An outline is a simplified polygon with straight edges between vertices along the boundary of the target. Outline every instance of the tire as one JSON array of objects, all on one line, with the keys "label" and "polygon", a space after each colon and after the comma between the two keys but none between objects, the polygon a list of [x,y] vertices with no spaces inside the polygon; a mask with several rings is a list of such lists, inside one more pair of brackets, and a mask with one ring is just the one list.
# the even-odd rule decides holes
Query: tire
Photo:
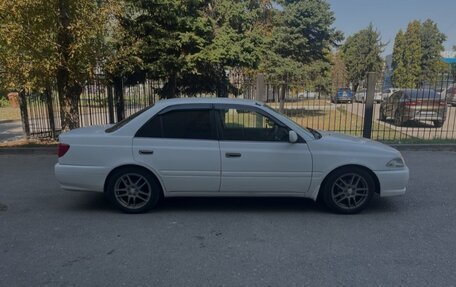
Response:
[{"label": "tire", "polygon": [[403,125],[404,123],[401,115],[400,114],[400,113],[397,109],[394,115],[394,124],[399,127]]},{"label": "tire", "polygon": [[386,121],[386,117],[384,113],[384,111],[381,107],[379,112],[380,114],[380,118],[379,116],[380,121]]},{"label": "tire", "polygon": [[437,120],[432,122],[434,123],[434,127],[439,128],[441,128],[443,126],[444,122],[445,121],[441,121]]},{"label": "tire", "polygon": [[127,213],[143,213],[156,206],[160,198],[162,191],[160,184],[148,171],[138,167],[130,167],[117,170],[109,177],[106,190],[106,194],[111,203],[117,208]]},{"label": "tire", "polygon": [[341,214],[355,214],[360,212],[367,207],[375,191],[375,184],[374,180],[368,171],[358,167],[345,167],[337,170],[331,173],[325,180],[322,186],[322,199],[326,206],[333,212]]}]

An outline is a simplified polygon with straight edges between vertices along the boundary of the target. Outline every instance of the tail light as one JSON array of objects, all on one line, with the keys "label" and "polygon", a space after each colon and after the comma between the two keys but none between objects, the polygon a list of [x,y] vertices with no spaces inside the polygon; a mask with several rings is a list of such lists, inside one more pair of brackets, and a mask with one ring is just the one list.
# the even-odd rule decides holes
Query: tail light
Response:
[{"label": "tail light", "polygon": [[[409,102],[405,102],[405,106],[415,106],[419,103],[416,101],[407,101]],[[421,102],[420,103],[421,105]]]},{"label": "tail light", "polygon": [[59,143],[58,146],[58,156],[59,158],[65,155],[68,151],[70,147],[70,145],[62,143]]}]

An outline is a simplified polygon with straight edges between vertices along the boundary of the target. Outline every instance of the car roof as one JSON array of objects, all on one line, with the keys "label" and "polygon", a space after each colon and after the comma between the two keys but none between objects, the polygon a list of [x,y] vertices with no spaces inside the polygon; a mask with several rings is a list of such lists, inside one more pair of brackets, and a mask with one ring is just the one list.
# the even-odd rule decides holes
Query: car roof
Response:
[{"label": "car roof", "polygon": [[405,96],[411,98],[434,98],[438,95],[436,91],[432,89],[404,89],[402,90]]},{"label": "car roof", "polygon": [[205,97],[207,98],[201,97],[197,98],[191,97],[193,98],[182,98],[164,99],[157,102],[156,105],[165,106],[179,105],[186,104],[236,104],[254,106],[259,106],[257,105],[263,106],[264,104],[263,102],[259,101],[243,99],[227,98],[219,98]]}]

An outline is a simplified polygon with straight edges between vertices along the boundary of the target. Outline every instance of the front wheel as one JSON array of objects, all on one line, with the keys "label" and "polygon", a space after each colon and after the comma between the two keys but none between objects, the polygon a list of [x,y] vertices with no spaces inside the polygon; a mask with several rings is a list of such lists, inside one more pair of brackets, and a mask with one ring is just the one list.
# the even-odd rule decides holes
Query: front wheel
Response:
[{"label": "front wheel", "polygon": [[439,128],[443,127],[444,121],[435,120],[433,123],[434,123],[434,127]]},{"label": "front wheel", "polygon": [[375,190],[375,185],[374,180],[370,174],[364,169],[356,167],[350,167],[337,170],[329,175],[322,186],[322,198],[326,206],[331,210],[337,213],[346,214],[354,214],[359,212],[366,208],[370,201]]},{"label": "front wheel", "polygon": [[106,193],[111,203],[119,209],[127,213],[143,213],[155,206],[156,206],[159,200],[161,192],[161,188],[159,184],[152,175],[145,170],[133,167],[131,168],[121,169],[116,171],[111,175],[107,185]]}]

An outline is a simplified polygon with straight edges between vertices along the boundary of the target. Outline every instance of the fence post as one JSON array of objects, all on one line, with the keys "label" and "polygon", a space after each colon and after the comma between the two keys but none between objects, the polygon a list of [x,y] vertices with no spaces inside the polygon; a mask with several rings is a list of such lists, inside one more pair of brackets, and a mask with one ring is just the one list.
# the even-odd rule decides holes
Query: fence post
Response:
[{"label": "fence post", "polygon": [[373,111],[374,98],[376,81],[376,73],[374,72],[369,72],[368,75],[367,90],[365,106],[364,122],[363,133],[363,137],[366,138],[371,138],[372,129]]},{"label": "fence post", "polygon": [[45,90],[45,96],[48,113],[49,124],[50,126],[52,138],[55,139],[56,137],[56,132],[54,114],[52,102],[52,98],[50,90]]},{"label": "fence post", "polygon": [[107,88],[107,95],[108,107],[108,111],[109,123],[112,124],[114,123],[114,109],[113,92],[113,87],[110,85],[108,85]]},{"label": "fence post", "polygon": [[116,78],[114,81],[114,93],[116,108],[117,117],[117,121],[119,121],[123,120],[125,116],[125,112],[124,107],[125,107],[124,102],[124,96],[123,79],[121,78]]},{"label": "fence post", "polygon": [[29,121],[27,105],[26,96],[24,91],[20,91],[19,94],[19,104],[21,116],[22,126],[26,139],[29,139],[30,137],[30,125]]},{"label": "fence post", "polygon": [[261,101],[265,101],[265,81],[264,76],[263,74],[259,74],[257,75],[256,84],[256,89],[255,100]]}]

